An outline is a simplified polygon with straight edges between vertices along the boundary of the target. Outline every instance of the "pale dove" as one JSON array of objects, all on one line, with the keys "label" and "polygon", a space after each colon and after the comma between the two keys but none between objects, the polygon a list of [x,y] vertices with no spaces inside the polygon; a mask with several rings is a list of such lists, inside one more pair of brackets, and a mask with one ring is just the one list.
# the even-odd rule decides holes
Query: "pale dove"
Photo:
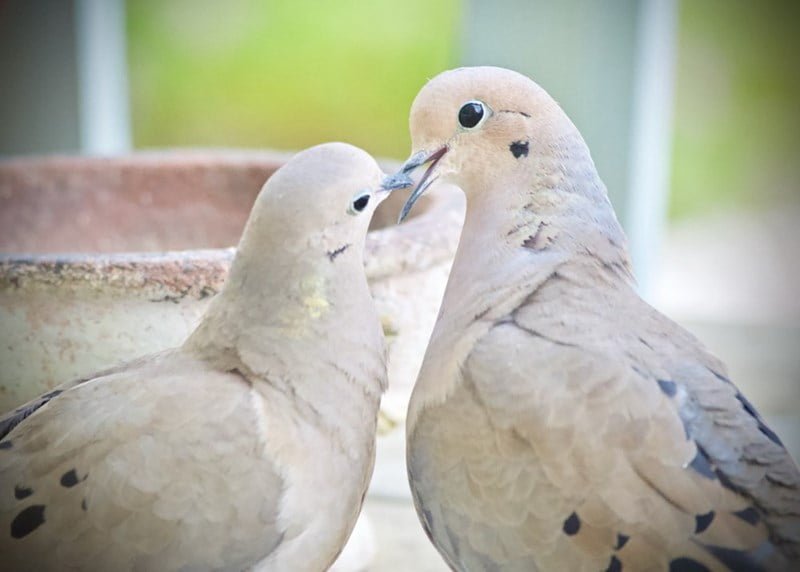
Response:
[{"label": "pale dove", "polygon": [[345,543],[357,518],[373,468],[376,419],[386,380],[384,340],[363,269],[364,241],[372,212],[387,193],[379,188],[383,175],[374,160],[360,149],[336,142],[300,152],[269,179],[254,205],[223,291],[213,301],[200,325],[180,348],[148,357],[63,386],[0,419],[0,551],[3,570],[306,570],[327,569]]},{"label": "pale dove", "polygon": [[422,525],[450,566],[457,570],[529,570],[572,571],[667,570],[676,571],[788,569],[800,552],[800,473],[780,441],[727,377],[725,369],[694,337],[642,301],[634,289],[625,238],[580,133],[548,94],[528,78],[509,70],[485,67],[448,71],[429,81],[414,101],[409,119],[414,153],[392,182],[397,185],[419,166],[430,164],[403,214],[434,179],[458,184],[468,198],[466,221],[437,322],[410,403],[407,424],[407,472]]}]

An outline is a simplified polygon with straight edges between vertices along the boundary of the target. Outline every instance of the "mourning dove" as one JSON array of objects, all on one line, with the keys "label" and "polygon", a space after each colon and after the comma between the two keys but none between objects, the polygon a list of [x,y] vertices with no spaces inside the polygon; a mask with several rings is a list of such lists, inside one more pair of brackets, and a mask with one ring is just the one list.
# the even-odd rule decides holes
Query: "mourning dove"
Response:
[{"label": "mourning dove", "polygon": [[429,165],[402,214],[435,179],[460,185],[467,198],[466,221],[439,314],[410,403],[407,424],[408,475],[420,521],[447,563],[455,570],[552,571],[645,570],[786,570],[800,555],[800,473],[779,439],[727,377],[725,366],[706,351],[697,339],[645,303],[636,293],[624,236],[586,146],[576,128],[549,95],[526,76],[499,68],[481,67],[448,71],[434,78],[420,91],[411,108],[410,125],[414,154],[391,182],[397,186],[417,167]]},{"label": "mourning dove", "polygon": [[369,154],[339,142],[300,152],[269,179],[254,205],[223,291],[214,299],[198,327],[180,348],[156,354],[64,386],[0,419],[0,553],[4,570],[281,570],[324,570],[334,561],[355,524],[373,468],[376,419],[386,380],[384,340],[363,269],[363,249],[370,216],[387,193],[379,189],[383,174]]}]

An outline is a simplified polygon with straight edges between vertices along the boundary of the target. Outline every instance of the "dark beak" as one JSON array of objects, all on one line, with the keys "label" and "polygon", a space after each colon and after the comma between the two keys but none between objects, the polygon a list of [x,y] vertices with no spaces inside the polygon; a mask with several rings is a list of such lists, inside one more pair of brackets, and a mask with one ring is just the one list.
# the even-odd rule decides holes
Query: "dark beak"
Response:
[{"label": "dark beak", "polygon": [[426,164],[430,164],[404,206],[399,216],[398,223],[403,222],[418,199],[431,185],[435,181],[436,177],[431,178],[431,174],[439,160],[448,152],[448,146],[444,146],[431,153],[420,151],[411,156],[397,173],[386,177],[381,187],[386,190],[394,190],[411,186],[413,182],[409,173]]}]

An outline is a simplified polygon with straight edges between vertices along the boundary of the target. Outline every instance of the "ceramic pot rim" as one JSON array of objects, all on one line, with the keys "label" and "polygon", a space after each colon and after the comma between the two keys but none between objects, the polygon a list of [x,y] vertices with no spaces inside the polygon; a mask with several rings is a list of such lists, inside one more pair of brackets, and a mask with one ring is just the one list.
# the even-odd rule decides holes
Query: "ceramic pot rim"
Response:
[{"label": "ceramic pot rim", "polygon": [[[186,296],[201,299],[217,292],[222,286],[235,252],[235,248],[222,248],[153,252],[88,253],[50,254],[0,253],[0,289],[28,287],[33,285],[106,289],[141,290],[143,295],[154,299],[177,300]],[[394,275],[422,271],[451,259],[457,245],[461,222],[458,204],[458,189],[444,187],[430,192],[430,206],[426,211],[402,224],[371,231],[367,236],[365,250],[365,265],[368,279],[374,282]],[[0,161],[0,176],[3,169],[47,168],[62,169],[66,166],[93,169],[107,165],[118,167],[146,165],[155,168],[173,169],[197,166],[270,166],[276,168],[294,154],[289,152],[236,150],[226,149],[182,149],[158,151],[141,151],[118,157],[49,156],[6,159]],[[395,169],[400,163],[390,160],[378,160],[384,170]]]}]

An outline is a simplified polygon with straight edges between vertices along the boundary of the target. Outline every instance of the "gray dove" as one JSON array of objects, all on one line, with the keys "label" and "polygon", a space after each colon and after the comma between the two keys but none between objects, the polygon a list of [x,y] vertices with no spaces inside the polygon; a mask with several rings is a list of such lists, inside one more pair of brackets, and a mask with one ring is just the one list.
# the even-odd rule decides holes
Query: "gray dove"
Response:
[{"label": "gray dove", "polygon": [[432,79],[417,96],[409,113],[413,153],[401,171],[388,180],[397,187],[418,167],[429,165],[403,210],[405,216],[416,200],[435,180],[458,184],[467,197],[466,221],[438,317],[410,403],[407,421],[407,467],[415,505],[423,527],[453,570],[551,571],[660,570],[701,572],[711,570],[796,570],[800,547],[800,472],[779,439],[730,380],[723,365],[697,339],[644,302],[636,292],[625,238],[582,136],[552,98],[529,78],[504,68],[478,67],[448,71]]},{"label": "gray dove", "polygon": [[153,355],[65,385],[0,418],[0,551],[3,570],[58,570],[159,571],[324,570],[333,562],[356,522],[373,468],[377,413],[386,378],[384,341],[363,268],[364,241],[372,213],[388,192],[379,189],[383,174],[371,156],[352,146],[333,142],[298,153],[269,179],[253,206],[226,283],[195,330],[180,348]]}]

